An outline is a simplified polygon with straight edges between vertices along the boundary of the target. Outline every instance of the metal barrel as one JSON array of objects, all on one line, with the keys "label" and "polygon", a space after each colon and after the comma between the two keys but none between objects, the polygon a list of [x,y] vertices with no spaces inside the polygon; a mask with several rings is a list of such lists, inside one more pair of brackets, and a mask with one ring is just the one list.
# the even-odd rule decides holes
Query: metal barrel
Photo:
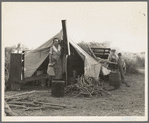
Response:
[{"label": "metal barrel", "polygon": [[110,85],[114,86],[116,90],[117,89],[120,87],[121,83],[121,79],[120,72],[118,71],[114,72],[111,72],[109,76],[109,81]]}]

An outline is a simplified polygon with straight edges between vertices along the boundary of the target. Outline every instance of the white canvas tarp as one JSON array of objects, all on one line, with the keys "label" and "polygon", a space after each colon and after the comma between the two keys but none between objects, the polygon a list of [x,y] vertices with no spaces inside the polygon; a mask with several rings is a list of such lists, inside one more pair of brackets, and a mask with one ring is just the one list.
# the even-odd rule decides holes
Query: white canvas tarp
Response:
[{"label": "white canvas tarp", "polygon": [[50,47],[51,47],[53,43],[53,39],[55,38],[59,38],[61,41],[62,37],[62,31],[61,31],[49,40],[37,48],[33,50],[26,53],[25,54],[25,66],[24,64],[25,68],[25,73],[24,71],[25,75],[25,79],[27,77],[31,77],[37,69],[43,62],[47,57],[49,54]]},{"label": "white canvas tarp", "polygon": [[[29,52],[25,54],[25,78],[27,77],[31,77],[37,69],[43,62],[47,57],[49,54],[50,47],[53,45],[53,39],[55,38],[59,38],[61,41],[62,37],[62,33],[63,34],[61,30],[59,33],[43,44],[34,50],[30,51]],[[72,41],[68,39],[68,41],[75,49],[83,60],[84,62],[84,72],[85,70],[84,75],[86,76],[95,78],[97,80],[99,76],[99,75],[102,65],[99,63],[87,53],[85,51]],[[111,72],[107,70],[105,74],[109,74]],[[104,70],[106,69],[105,67]]]},{"label": "white canvas tarp", "polygon": [[97,80],[98,79],[101,68],[102,65],[99,63],[92,57],[81,48],[76,44],[72,41],[70,40],[69,39],[70,44],[75,48],[78,53],[84,61],[84,75],[88,77],[92,77],[96,79]]}]

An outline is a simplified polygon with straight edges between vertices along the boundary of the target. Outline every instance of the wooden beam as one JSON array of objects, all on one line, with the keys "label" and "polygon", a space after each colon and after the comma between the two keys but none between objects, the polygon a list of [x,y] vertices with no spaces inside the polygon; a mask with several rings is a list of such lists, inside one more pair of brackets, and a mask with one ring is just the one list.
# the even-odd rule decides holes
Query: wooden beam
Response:
[{"label": "wooden beam", "polygon": [[28,82],[32,82],[31,81],[43,79],[49,78],[51,77],[47,74],[41,74],[41,75],[29,77],[28,78],[24,78],[24,79],[20,81],[20,83],[24,83],[24,84]]},{"label": "wooden beam", "polygon": [[90,48],[93,49],[100,49],[98,50],[102,49],[101,50],[107,49],[105,50],[112,50],[109,48]]},{"label": "wooden beam", "polygon": [[25,58],[24,60],[25,56],[24,58],[25,54],[25,51],[23,51],[22,54],[22,81],[24,78],[24,68]]},{"label": "wooden beam", "polygon": [[94,58],[97,59],[97,58],[92,50],[88,44],[88,47]]},{"label": "wooden beam", "polygon": [[95,50],[94,48],[93,52],[111,52],[108,50],[96,50],[98,49]]}]

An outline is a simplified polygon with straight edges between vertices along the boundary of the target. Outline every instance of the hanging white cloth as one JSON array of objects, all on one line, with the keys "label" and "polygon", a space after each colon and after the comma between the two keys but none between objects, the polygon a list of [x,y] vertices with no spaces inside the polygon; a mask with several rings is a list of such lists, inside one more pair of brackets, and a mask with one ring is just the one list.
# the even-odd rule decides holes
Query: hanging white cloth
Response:
[{"label": "hanging white cloth", "polygon": [[58,44],[58,48],[57,48],[53,45],[50,49],[49,53],[52,54],[52,49],[56,52],[60,51],[61,50],[61,46],[59,45]]},{"label": "hanging white cloth", "polygon": [[110,74],[111,70],[108,69],[103,66],[102,67],[102,71],[103,75],[106,75]]}]

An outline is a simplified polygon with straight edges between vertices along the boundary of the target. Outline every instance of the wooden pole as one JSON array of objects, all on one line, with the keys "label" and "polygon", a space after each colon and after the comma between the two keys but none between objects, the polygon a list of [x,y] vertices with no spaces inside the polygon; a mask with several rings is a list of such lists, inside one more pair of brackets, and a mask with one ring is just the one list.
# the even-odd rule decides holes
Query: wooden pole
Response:
[{"label": "wooden pole", "polygon": [[91,53],[94,58],[94,59],[98,59],[97,58],[91,49],[89,45],[88,46],[88,47]]},{"label": "wooden pole", "polygon": [[24,78],[24,65],[25,61],[24,57],[25,55],[25,51],[23,51],[22,54],[22,81]]},{"label": "wooden pole", "polygon": [[62,20],[62,25],[63,35],[64,49],[64,53],[63,51],[64,55],[62,56],[66,59],[63,61],[63,64],[66,64],[64,66],[66,67],[62,69],[64,69],[64,72],[66,76],[65,75],[65,80],[66,82],[65,83],[67,87],[67,82],[68,78],[67,73],[67,65],[68,51],[68,44],[67,33],[66,24],[66,20]]}]

